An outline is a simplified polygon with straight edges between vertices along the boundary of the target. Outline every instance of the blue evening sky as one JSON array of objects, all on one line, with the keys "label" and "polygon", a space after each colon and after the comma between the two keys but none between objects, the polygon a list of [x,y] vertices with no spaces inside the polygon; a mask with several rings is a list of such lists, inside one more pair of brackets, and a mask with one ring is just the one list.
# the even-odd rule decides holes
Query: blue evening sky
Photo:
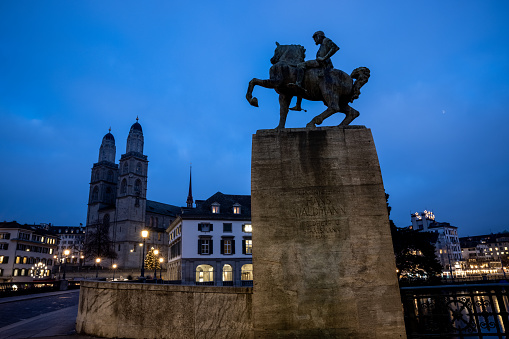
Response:
[{"label": "blue evening sky", "polygon": [[[0,220],[61,225],[85,224],[91,166],[97,161],[100,142],[111,126],[117,148],[117,161],[124,152],[128,130],[139,115],[145,138],[145,152],[149,160],[148,199],[176,205],[186,204],[190,162],[193,167],[193,191],[195,199],[204,199],[218,191],[230,194],[250,194],[251,136],[259,129],[274,128],[278,122],[278,97],[274,91],[257,87],[254,94],[259,98],[260,108],[251,107],[244,97],[250,78],[267,78],[275,43],[303,45],[307,50],[307,59],[314,58],[317,48],[312,39],[313,31],[322,30],[341,48],[332,59],[334,66],[349,73],[358,66],[370,67],[372,76],[353,105],[362,115],[353,123],[371,127],[379,157],[386,192],[391,195],[392,217],[398,227],[410,225],[410,212],[433,210],[438,220],[457,225],[461,236],[508,230],[509,192],[509,2],[505,1],[172,1],[39,1],[5,0],[0,2],[0,188]],[[322,103],[303,102],[308,112],[290,112],[286,127],[302,127],[325,108]],[[323,125],[338,125],[344,114],[328,119]]]}]

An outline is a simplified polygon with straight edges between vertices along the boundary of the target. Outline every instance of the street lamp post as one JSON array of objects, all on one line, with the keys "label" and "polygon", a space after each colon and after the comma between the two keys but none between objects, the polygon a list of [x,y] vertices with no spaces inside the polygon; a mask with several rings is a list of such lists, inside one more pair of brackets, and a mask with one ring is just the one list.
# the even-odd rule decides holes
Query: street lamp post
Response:
[{"label": "street lamp post", "polygon": [[153,252],[154,256],[154,278],[156,281],[157,284],[157,261],[156,263],[155,258],[158,254],[159,252],[156,248]]},{"label": "street lamp post", "polygon": [[113,264],[112,266],[113,270],[113,275],[112,279],[114,282],[115,277],[114,279],[115,275],[115,269],[117,268],[117,264]]},{"label": "street lamp post", "polygon": [[65,250],[64,251],[64,256],[65,256],[63,260],[64,260],[63,271],[63,278],[65,281],[66,275],[66,269],[67,257],[70,253],[71,252],[67,249]]},{"label": "street lamp post", "polygon": [[162,257],[160,259],[159,257],[160,266],[161,264],[160,269],[160,278],[162,281],[162,264],[164,260]]},{"label": "street lamp post", "polygon": [[141,277],[144,278],[144,262],[145,256],[144,252],[146,239],[148,237],[148,233],[150,233],[146,230],[143,230],[141,233],[141,235],[143,239],[142,255],[141,270]]},{"label": "street lamp post", "polygon": [[98,277],[98,267],[101,260],[100,258],[96,258],[96,280]]},{"label": "street lamp post", "polygon": [[60,280],[60,269],[61,263],[58,258],[57,255],[54,255],[54,260],[55,266],[58,261],[58,280]]}]

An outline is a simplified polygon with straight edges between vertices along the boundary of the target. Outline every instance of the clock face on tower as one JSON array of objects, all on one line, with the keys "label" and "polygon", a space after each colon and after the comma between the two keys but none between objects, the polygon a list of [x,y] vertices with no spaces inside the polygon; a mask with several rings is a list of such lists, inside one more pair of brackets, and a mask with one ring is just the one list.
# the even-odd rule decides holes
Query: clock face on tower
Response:
[{"label": "clock face on tower", "polygon": [[45,275],[46,270],[47,272],[47,267],[48,266],[44,265],[41,261],[34,266],[32,266],[31,271],[31,275],[33,279],[43,278]]}]

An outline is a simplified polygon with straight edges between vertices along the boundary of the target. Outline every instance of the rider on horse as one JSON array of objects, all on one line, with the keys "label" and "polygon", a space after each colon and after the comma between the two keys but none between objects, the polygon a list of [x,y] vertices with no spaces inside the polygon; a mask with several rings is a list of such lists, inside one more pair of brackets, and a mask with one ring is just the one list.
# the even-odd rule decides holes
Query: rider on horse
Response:
[{"label": "rider on horse", "polygon": [[[326,37],[323,31],[318,31],[313,34],[313,38],[316,44],[316,45],[320,45],[319,49],[316,55],[316,60],[309,60],[304,62],[297,65],[297,79],[295,84],[290,84],[297,88],[303,92],[307,92],[302,86],[303,79],[306,69],[313,68],[321,68],[325,70],[333,69],[333,65],[330,59],[340,48],[330,39]],[[289,109],[297,111],[301,111],[301,107],[302,97],[298,95],[296,106]]]}]

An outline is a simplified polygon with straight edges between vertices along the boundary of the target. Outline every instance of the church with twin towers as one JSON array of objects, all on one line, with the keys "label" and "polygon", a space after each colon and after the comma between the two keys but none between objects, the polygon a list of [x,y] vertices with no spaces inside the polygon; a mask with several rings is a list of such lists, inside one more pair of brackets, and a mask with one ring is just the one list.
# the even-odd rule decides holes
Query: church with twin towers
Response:
[{"label": "church with twin towers", "polygon": [[[138,245],[142,242],[141,233],[142,229],[149,229],[149,236],[146,240],[146,249],[153,247],[161,250],[160,256],[167,258],[168,238],[166,229],[181,211],[181,207],[147,200],[147,187],[148,159],[144,152],[144,140],[142,127],[137,120],[131,127],[126,144],[126,152],[121,155],[118,165],[115,161],[116,157],[116,150],[115,139],[110,130],[103,138],[99,151],[98,162],[92,165],[86,226],[88,232],[95,232],[98,228],[107,229],[112,248],[118,256],[115,261],[122,269],[139,268],[142,260],[142,248]],[[102,258],[101,266],[110,266],[109,259]],[[89,258],[88,263],[93,264],[94,258]],[[191,191],[187,200],[192,202]]]}]

